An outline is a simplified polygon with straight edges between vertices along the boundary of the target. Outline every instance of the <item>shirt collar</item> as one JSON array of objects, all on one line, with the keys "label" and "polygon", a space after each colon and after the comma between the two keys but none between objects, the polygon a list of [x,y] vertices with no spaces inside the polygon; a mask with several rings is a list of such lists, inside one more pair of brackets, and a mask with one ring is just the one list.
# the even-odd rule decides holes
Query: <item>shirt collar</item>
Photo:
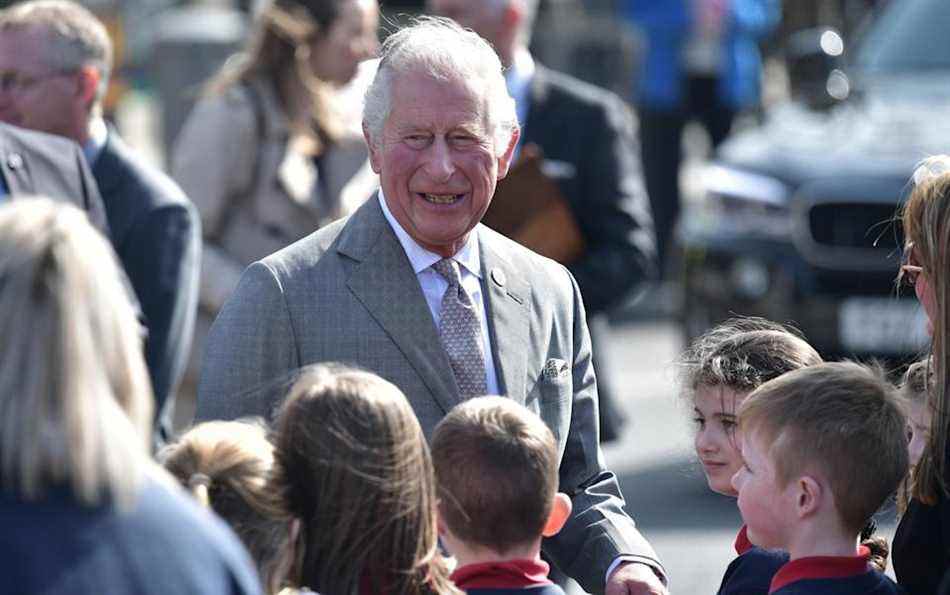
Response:
[{"label": "shirt collar", "polygon": [[[389,209],[382,190],[380,187],[378,197],[384,216],[396,235],[406,254],[409,259],[414,271],[417,275],[443,258],[443,257],[422,247],[407,233]],[[481,279],[480,254],[478,248],[477,236],[478,226],[471,230],[465,243],[452,258],[469,272]]]},{"label": "shirt collar", "polygon": [[85,158],[90,167],[94,165],[101,153],[107,141],[108,133],[108,129],[103,119],[99,117],[94,117],[89,125],[89,137],[82,147]]},{"label": "shirt collar", "polygon": [[859,546],[855,556],[822,556],[806,557],[793,560],[782,566],[774,576],[771,582],[769,593],[772,593],[794,582],[807,579],[821,579],[846,578],[863,574],[869,570],[869,564],[870,550],[865,546]]},{"label": "shirt collar", "polygon": [[515,100],[517,116],[519,121],[519,125],[523,128],[526,124],[529,102],[530,85],[536,69],[535,63],[529,51],[524,48],[520,48],[515,51],[512,63],[506,72],[505,76],[507,89],[511,97]]},{"label": "shirt collar", "polygon": [[505,588],[512,589],[533,587],[552,584],[548,578],[549,564],[539,559],[519,559],[466,565],[457,569],[451,574],[450,578],[460,590]]},{"label": "shirt collar", "polygon": [[747,526],[743,525],[740,529],[734,543],[734,547],[737,554],[742,555],[753,547],[753,545],[748,537],[747,530]]}]

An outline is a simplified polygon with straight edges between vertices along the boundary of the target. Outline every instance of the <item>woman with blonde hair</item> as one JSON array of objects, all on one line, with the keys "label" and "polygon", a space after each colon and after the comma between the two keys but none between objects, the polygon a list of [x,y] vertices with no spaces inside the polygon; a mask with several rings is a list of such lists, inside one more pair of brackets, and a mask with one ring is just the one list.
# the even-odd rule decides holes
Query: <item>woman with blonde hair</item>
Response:
[{"label": "woman with blonde hair", "polygon": [[273,592],[280,585],[327,594],[458,594],[448,579],[449,574],[437,547],[436,492],[429,450],[416,417],[405,396],[394,385],[370,373],[339,366],[316,365],[304,368],[279,412],[274,426],[275,466],[271,487],[292,527],[292,541],[286,556],[286,583],[270,586]]},{"label": "woman with blonde hair", "polygon": [[142,328],[129,299],[130,293],[111,247],[78,209],[49,199],[18,199],[0,205],[0,324],[0,574],[0,593],[129,594],[256,593],[260,591],[252,569],[234,537],[175,492],[149,457],[153,397],[144,361]]},{"label": "woman with blonde hair", "polygon": [[262,420],[207,421],[190,429],[172,443],[163,448],[158,457],[163,466],[186,488],[199,503],[215,512],[236,532],[251,555],[263,580],[267,582],[274,572],[278,552],[288,539],[288,525],[274,517],[274,500],[267,487],[266,483],[274,463],[274,450]]},{"label": "woman with blonde hair", "polygon": [[921,457],[913,471],[911,500],[895,534],[893,545],[893,562],[898,583],[911,595],[937,593],[942,576],[950,567],[950,156],[942,155],[927,159],[919,165],[913,176],[913,188],[901,214],[905,239],[905,256],[898,279],[912,285],[928,320],[928,330],[932,336],[931,353],[930,433]]},{"label": "woman with blonde hair", "polygon": [[[354,210],[376,191],[377,179],[368,162],[368,154],[361,134],[358,102],[345,100],[341,89],[356,76],[360,62],[376,54],[378,11],[377,0],[273,0],[259,12],[245,51],[229,60],[212,82],[183,127],[172,152],[171,173],[200,211],[204,240],[199,316],[196,326],[193,361],[201,356],[208,328],[247,265],[286,246]],[[191,361],[187,382],[196,382],[197,362]]]}]

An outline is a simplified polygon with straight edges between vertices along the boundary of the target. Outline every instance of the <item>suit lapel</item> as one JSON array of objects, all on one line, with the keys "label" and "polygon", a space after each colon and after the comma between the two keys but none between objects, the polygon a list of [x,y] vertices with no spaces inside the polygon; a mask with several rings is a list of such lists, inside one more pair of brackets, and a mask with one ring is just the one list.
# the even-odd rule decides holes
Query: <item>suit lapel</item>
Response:
[{"label": "suit lapel", "polygon": [[493,246],[487,228],[481,227],[479,233],[482,264],[482,279],[495,365],[502,383],[501,392],[521,404],[525,404],[526,359],[530,349],[529,322],[530,285],[522,279],[514,268]]},{"label": "suit lapel", "polygon": [[113,191],[120,180],[119,176],[113,174],[118,160],[117,154],[121,150],[119,137],[111,125],[107,124],[108,130],[105,142],[94,164],[90,164],[91,170],[102,195],[104,197],[113,195]]},{"label": "suit lapel", "polygon": [[0,139],[0,168],[9,196],[14,196],[35,193],[35,188],[29,174],[29,169],[23,152],[17,150],[7,142],[8,138],[4,134]]},{"label": "suit lapel", "polygon": [[460,402],[460,393],[417,278],[401,245],[383,215],[377,199],[373,196],[354,216],[360,218],[360,225],[354,227],[338,244],[338,251],[358,261],[347,280],[347,286],[389,336],[424,382],[445,413]]}]

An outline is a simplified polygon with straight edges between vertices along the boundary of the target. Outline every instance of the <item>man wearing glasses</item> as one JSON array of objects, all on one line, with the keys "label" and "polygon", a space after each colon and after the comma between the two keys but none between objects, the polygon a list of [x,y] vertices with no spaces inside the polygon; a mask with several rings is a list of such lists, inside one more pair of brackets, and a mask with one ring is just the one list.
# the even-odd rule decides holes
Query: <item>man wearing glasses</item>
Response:
[{"label": "man wearing glasses", "polygon": [[42,0],[19,3],[0,11],[0,121],[65,137],[79,144],[101,192],[113,244],[140,303],[148,331],[145,353],[155,394],[159,436],[169,431],[171,405],[190,347],[197,300],[200,240],[199,221],[194,208],[172,180],[134,154],[102,117],[102,100],[107,88],[112,62],[112,45],[102,23],[84,7],[67,0]]}]

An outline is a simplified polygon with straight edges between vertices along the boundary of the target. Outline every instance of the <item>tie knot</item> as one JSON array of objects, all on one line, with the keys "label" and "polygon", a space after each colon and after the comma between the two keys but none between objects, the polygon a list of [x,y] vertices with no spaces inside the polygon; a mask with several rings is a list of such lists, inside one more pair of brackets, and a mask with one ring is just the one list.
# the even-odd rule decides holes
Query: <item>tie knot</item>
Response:
[{"label": "tie knot", "polygon": [[444,278],[448,282],[450,286],[459,285],[460,281],[458,268],[454,260],[449,258],[450,259],[443,259],[433,264],[432,268]]}]

